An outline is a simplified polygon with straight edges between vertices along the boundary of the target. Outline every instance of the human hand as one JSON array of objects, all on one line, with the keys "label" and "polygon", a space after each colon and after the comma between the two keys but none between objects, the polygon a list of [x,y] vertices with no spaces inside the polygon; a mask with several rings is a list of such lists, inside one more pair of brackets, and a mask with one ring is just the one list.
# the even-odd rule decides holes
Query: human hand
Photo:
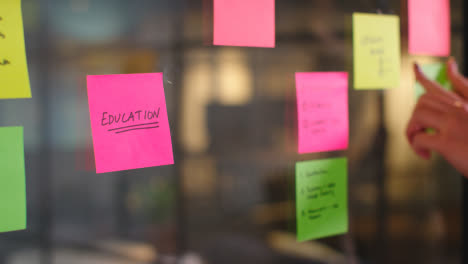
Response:
[{"label": "human hand", "polygon": [[[426,93],[419,99],[409,123],[406,133],[408,139],[415,152],[424,159],[429,159],[432,151],[436,151],[446,158],[452,165],[464,175],[468,177],[468,80],[459,73],[457,65],[453,59],[449,59],[447,63],[447,73],[455,92],[449,92],[445,90],[438,84],[428,79],[421,71],[418,65],[415,64],[414,69],[417,81],[424,87]],[[427,132],[428,127],[434,129],[433,133]]]}]

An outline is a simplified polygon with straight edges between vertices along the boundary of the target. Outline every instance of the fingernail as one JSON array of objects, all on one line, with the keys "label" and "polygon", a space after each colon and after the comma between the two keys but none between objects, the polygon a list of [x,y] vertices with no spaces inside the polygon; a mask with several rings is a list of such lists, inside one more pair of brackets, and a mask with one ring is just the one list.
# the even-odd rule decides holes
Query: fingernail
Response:
[{"label": "fingernail", "polygon": [[431,158],[431,153],[429,152],[427,153],[425,153],[425,158],[426,160],[430,160]]},{"label": "fingernail", "polygon": [[453,57],[450,57],[449,59],[450,67],[453,69],[451,70],[458,71],[458,65]]},{"label": "fingernail", "polygon": [[431,156],[430,152],[426,151],[421,151],[419,154],[421,155],[419,156],[425,160],[430,160]]}]

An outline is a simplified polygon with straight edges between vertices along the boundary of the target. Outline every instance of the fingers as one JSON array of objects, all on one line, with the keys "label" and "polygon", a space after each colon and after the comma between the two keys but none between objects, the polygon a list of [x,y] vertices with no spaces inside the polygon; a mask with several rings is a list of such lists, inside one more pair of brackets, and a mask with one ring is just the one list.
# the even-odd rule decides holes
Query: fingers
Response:
[{"label": "fingers", "polygon": [[429,159],[431,151],[434,151],[441,152],[443,145],[441,142],[440,136],[437,134],[421,133],[419,133],[414,136],[413,144],[411,145],[418,155],[425,159]]},{"label": "fingers", "polygon": [[417,81],[423,86],[426,91],[426,92],[439,94],[443,92],[444,92],[443,88],[437,83],[428,79],[424,74],[420,68],[418,64],[415,63],[414,66],[414,71],[416,78]]},{"label": "fingers", "polygon": [[442,88],[438,83],[427,78],[421,70],[418,64],[414,63],[414,70],[416,78],[416,79],[423,87],[427,93],[430,93],[437,96],[440,100],[448,104],[453,104],[453,102],[462,100],[462,99],[458,94],[451,92],[448,91]]},{"label": "fingers", "polygon": [[447,113],[449,110],[449,106],[453,105],[453,100],[447,97],[431,93],[425,93],[420,97],[418,101],[417,106],[422,106],[437,110],[438,111],[443,113]]},{"label": "fingers", "polygon": [[458,67],[454,59],[450,58],[447,63],[447,74],[457,93],[461,95],[464,99],[468,99],[468,80],[461,75],[458,69]]},{"label": "fingers", "polygon": [[406,133],[408,141],[413,145],[414,138],[416,134],[420,133],[424,133],[427,129],[431,128],[439,131],[441,125],[444,121],[444,114],[434,109],[425,106],[418,103],[418,105],[415,109],[412,117],[408,125]]},{"label": "fingers", "polygon": [[413,150],[415,151],[417,155],[426,160],[429,160],[431,157],[431,151],[428,149],[423,148],[419,147],[414,147],[416,146],[412,145]]}]

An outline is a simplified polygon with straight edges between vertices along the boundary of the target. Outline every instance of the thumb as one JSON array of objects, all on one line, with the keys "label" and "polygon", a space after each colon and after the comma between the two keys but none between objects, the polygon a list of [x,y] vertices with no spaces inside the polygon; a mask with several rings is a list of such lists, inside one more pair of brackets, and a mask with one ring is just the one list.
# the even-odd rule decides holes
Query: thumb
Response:
[{"label": "thumb", "polygon": [[447,63],[447,74],[456,92],[466,100],[468,100],[468,79],[467,79],[460,74],[457,64],[453,58],[450,58]]}]

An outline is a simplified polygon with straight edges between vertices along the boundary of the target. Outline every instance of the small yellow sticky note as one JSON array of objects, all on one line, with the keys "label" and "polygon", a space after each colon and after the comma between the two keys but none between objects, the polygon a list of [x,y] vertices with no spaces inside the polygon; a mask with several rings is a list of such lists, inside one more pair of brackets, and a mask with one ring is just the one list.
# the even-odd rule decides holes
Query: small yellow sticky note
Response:
[{"label": "small yellow sticky note", "polygon": [[394,15],[353,13],[353,41],[354,63],[354,85],[355,89],[383,89],[387,88],[398,87],[400,83],[400,28],[399,17]]},{"label": "small yellow sticky note", "polygon": [[21,0],[1,0],[0,3],[0,99],[25,98],[30,98],[31,94],[25,47],[22,15],[21,6]]}]

